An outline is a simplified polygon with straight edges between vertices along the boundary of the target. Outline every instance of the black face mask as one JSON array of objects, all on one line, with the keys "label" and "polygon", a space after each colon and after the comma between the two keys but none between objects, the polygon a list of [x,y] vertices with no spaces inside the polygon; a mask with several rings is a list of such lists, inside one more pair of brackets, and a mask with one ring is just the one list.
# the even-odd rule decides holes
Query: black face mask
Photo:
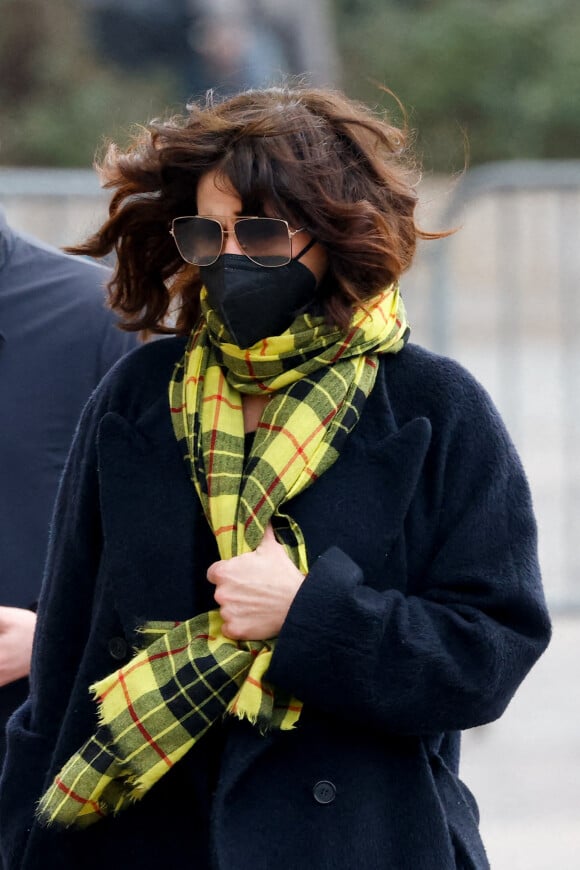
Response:
[{"label": "black face mask", "polygon": [[244,255],[223,254],[212,265],[200,267],[200,274],[207,291],[209,304],[218,314],[235,344],[242,349],[248,348],[263,338],[279,335],[290,326],[298,312],[314,300],[316,281],[315,275],[295,258],[287,264],[276,268],[268,268],[255,264]]}]

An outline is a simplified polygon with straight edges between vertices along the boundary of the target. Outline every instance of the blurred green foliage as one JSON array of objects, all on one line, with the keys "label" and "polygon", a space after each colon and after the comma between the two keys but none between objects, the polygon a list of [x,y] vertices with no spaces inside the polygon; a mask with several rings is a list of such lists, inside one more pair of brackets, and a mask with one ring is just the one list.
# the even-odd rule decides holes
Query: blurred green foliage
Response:
[{"label": "blurred green foliage", "polygon": [[[348,94],[393,111],[394,102],[377,88],[376,81],[393,90],[408,110],[410,127],[418,129],[419,152],[425,167],[446,172],[462,168],[465,159],[464,132],[469,144],[469,164],[508,158],[576,158],[580,150],[580,0],[332,0],[343,70],[341,85]],[[93,48],[80,0],[0,0],[0,163],[18,165],[88,166],[102,138],[122,138],[130,125],[164,113],[176,104],[179,86],[168,70],[150,66],[137,72],[119,68],[98,55]]]},{"label": "blurred green foliage", "polygon": [[343,87],[349,94],[376,105],[393,106],[369,79],[375,79],[395,92],[410,113],[409,125],[418,130],[418,146],[425,166],[444,171],[462,168],[464,160],[464,133],[468,143],[470,165],[497,159],[524,158],[578,158],[580,154],[580,2],[576,0],[334,0],[340,51],[343,62]]},{"label": "blurred green foliage", "polygon": [[0,0],[0,163],[5,165],[90,166],[96,151],[105,137],[122,139],[130,125],[164,113],[174,98],[175,86],[167,72],[158,69],[146,75],[132,75],[104,62],[93,50],[78,0]]}]

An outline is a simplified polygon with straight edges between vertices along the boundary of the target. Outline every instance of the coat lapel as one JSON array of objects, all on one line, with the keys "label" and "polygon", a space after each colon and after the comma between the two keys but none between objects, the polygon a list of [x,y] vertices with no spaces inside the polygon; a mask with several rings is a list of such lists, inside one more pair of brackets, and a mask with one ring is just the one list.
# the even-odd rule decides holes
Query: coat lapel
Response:
[{"label": "coat lapel", "polygon": [[310,562],[331,546],[339,546],[363,569],[367,581],[378,588],[402,584],[392,582],[398,572],[390,571],[387,580],[384,568],[385,560],[402,531],[404,522],[418,484],[431,437],[431,426],[426,418],[420,417],[407,421],[400,429],[393,417],[387,392],[382,381],[378,381],[366,404],[361,420],[350,436],[339,459],[314,485],[294,499],[288,506],[289,512],[298,523],[305,537]]}]

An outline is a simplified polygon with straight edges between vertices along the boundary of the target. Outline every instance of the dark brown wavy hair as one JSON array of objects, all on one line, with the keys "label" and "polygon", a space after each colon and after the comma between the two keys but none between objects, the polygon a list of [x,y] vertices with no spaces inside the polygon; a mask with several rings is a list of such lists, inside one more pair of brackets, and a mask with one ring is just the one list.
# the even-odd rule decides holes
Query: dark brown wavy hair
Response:
[{"label": "dark brown wavy hair", "polygon": [[[111,144],[99,168],[105,187],[113,190],[108,219],[87,242],[68,249],[74,253],[102,257],[114,250],[118,261],[109,288],[111,307],[123,317],[125,329],[188,334],[199,316],[200,270],[181,259],[169,231],[172,218],[197,213],[196,190],[201,175],[215,169],[231,184],[242,200],[242,214],[263,214],[264,203],[293,226],[304,226],[327,250],[330,268],[316,291],[328,321],[344,328],[350,320],[353,304],[363,302],[397,278],[410,266],[418,239],[438,238],[445,234],[423,232],[416,225],[414,215],[417,198],[414,187],[415,171],[407,159],[407,133],[337,91],[297,87],[277,87],[247,91],[218,102],[209,92],[204,103],[189,105],[187,115],[154,122],[138,131],[126,151]],[[165,323],[171,310],[174,326]]]}]

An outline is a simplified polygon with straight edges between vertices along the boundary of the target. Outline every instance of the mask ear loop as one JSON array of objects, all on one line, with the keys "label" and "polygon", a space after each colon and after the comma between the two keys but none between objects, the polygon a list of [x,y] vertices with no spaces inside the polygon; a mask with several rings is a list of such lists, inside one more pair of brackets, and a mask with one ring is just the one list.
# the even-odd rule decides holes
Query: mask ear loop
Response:
[{"label": "mask ear loop", "polygon": [[303,256],[313,247],[316,242],[316,239],[312,238],[311,239],[292,260],[299,260]]}]

